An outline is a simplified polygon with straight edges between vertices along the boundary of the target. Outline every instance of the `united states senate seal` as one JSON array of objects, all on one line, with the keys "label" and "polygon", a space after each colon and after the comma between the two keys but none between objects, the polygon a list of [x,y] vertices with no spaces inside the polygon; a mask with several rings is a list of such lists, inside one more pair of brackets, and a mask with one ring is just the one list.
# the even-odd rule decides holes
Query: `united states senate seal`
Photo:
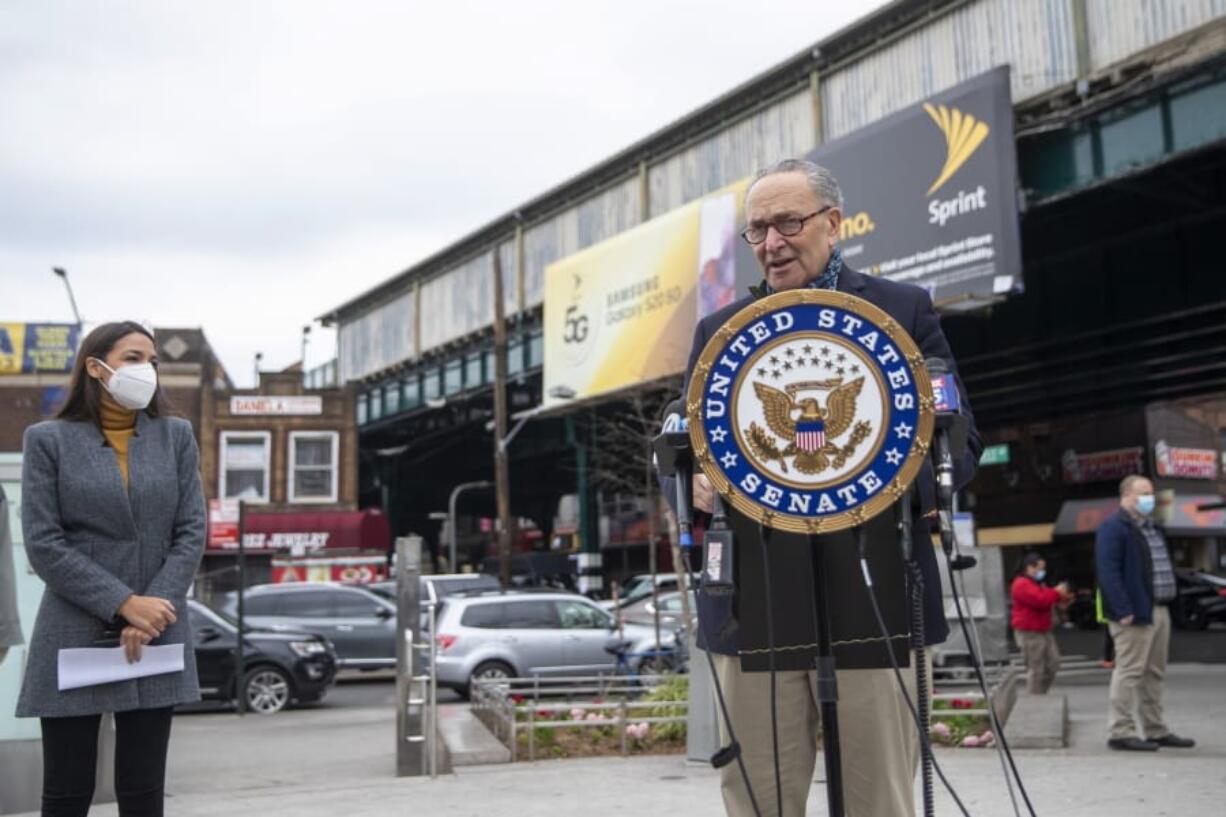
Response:
[{"label": "united states senate seal", "polygon": [[828,290],[801,289],[771,295],[745,307],[715,332],[697,360],[686,396],[686,411],[696,460],[719,494],[737,510],[771,528],[802,533],[832,532],[864,523],[887,508],[906,491],[928,454],[934,421],[932,386],[920,352],[912,338],[885,311],[854,295]]}]

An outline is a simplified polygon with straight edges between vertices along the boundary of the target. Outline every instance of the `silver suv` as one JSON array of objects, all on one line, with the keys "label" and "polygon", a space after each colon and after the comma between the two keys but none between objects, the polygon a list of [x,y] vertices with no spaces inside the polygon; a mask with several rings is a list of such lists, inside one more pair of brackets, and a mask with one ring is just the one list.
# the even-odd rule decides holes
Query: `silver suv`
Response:
[{"label": "silver suv", "polygon": [[[606,648],[618,638],[616,619],[585,597],[563,592],[490,592],[452,594],[444,600],[437,622],[437,682],[466,696],[472,680],[480,678],[586,675],[614,672],[618,658]],[[637,670],[645,653],[654,649],[654,627],[626,623],[624,632],[629,667]],[[676,636],[670,631],[661,631],[661,648],[673,648]]]}]

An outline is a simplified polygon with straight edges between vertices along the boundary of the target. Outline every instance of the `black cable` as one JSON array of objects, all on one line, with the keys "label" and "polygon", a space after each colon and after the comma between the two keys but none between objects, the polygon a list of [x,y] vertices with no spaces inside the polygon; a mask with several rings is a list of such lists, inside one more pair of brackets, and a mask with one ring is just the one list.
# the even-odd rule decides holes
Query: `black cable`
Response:
[{"label": "black cable", "polygon": [[770,528],[761,525],[759,538],[762,548],[766,614],[766,624],[768,648],[768,661],[770,677],[770,690],[771,726],[777,808],[778,817],[783,817],[780,759],[778,736],[777,707],[777,684],[775,642],[773,622],[773,596],[771,583],[769,549]]},{"label": "black cable", "polygon": [[[932,765],[935,761],[932,750],[930,733],[927,727],[931,720],[928,690],[927,662],[925,658],[923,623],[923,578],[917,562],[912,561],[907,563],[910,569],[911,631],[911,646],[915,657],[917,720],[926,726],[919,731],[923,761],[921,767],[923,801],[925,817],[933,817],[933,792]],[[887,641],[886,648],[892,653],[892,644]],[[861,540],[861,554],[864,559],[863,539]]]},{"label": "black cable", "polygon": [[[900,691],[921,736],[921,741],[925,741],[927,736],[927,725],[920,720],[916,707],[907,691],[903,677],[893,652],[891,637],[880,608],[871,577],[865,551],[861,546],[860,553],[862,571],[874,615],[886,645],[886,651]],[[931,756],[932,767],[964,817],[970,817],[969,812],[946,777],[934,755]]]},{"label": "black cable", "polygon": [[1016,765],[1003,730],[999,724],[982,670],[982,658],[977,652],[971,640],[962,608],[961,600],[951,565],[952,560],[950,551],[945,551],[945,555],[955,607],[961,629],[980,688],[988,707],[996,738],[1003,749],[1014,778],[1031,817],[1037,817]]},{"label": "black cable", "polygon": [[[707,631],[701,614],[697,614],[698,627],[706,648],[703,652],[706,657],[717,700],[730,740],[730,749],[732,749],[752,807],[755,817],[763,817],[755,796],[743,759],[727,707],[720,680],[715,665],[712,650],[714,645]],[[694,575],[690,557],[691,544],[680,548],[684,568],[688,577]],[[706,589],[706,571],[704,570],[697,590],[705,599],[709,598]]]}]

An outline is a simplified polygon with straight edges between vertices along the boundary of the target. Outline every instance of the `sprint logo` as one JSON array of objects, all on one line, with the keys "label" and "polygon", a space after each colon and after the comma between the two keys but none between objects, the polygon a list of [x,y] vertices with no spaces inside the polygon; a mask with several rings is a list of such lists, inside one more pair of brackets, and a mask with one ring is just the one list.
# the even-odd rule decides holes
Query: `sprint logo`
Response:
[{"label": "sprint logo", "polygon": [[945,162],[939,175],[927,191],[926,195],[930,196],[950,179],[984,141],[989,134],[990,130],[987,124],[977,120],[971,115],[943,105],[924,103],[923,107],[943,134],[947,149]]}]

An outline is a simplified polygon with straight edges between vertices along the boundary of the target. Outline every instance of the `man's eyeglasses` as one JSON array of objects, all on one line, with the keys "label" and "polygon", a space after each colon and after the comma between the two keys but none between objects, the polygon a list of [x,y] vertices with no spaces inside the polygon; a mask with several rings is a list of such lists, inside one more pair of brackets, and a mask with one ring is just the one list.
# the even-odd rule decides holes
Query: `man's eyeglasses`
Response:
[{"label": "man's eyeglasses", "polygon": [[790,237],[797,235],[802,231],[806,222],[815,217],[832,209],[833,205],[828,205],[811,214],[801,217],[787,217],[763,224],[751,224],[740,234],[748,244],[755,245],[760,244],[766,239],[770,227],[774,227],[781,236]]}]

